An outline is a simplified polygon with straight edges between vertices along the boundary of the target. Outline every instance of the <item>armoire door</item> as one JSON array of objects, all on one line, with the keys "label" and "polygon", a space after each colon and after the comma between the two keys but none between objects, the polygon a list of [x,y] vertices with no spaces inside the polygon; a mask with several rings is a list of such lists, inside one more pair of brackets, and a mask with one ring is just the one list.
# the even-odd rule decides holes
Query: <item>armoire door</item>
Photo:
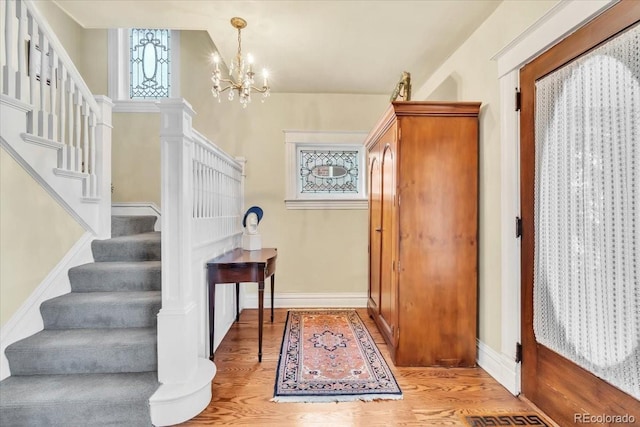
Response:
[{"label": "armoire door", "polygon": [[381,237],[382,241],[381,248],[380,312],[381,321],[389,342],[395,345],[395,336],[397,324],[397,304],[396,244],[397,228],[396,211],[396,180],[397,150],[396,133],[397,125],[395,124],[380,138],[382,187],[381,208],[382,218]]},{"label": "armoire door", "polygon": [[379,142],[371,148],[368,155],[370,215],[369,220],[369,291],[368,308],[377,316],[379,315],[380,299],[381,250],[382,236],[382,176],[380,154],[380,144]]},{"label": "armoire door", "polygon": [[640,421],[640,313],[638,302],[640,273],[637,267],[640,243],[640,168],[640,1],[622,1],[525,66],[521,72],[521,197],[523,229],[522,240],[522,393],[561,426],[581,424],[618,425]]}]

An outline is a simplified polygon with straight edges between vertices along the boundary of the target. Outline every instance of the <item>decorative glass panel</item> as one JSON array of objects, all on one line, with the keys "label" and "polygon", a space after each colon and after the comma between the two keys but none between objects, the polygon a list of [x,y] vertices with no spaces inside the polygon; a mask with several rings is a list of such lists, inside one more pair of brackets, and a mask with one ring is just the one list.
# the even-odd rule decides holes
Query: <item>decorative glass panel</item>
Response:
[{"label": "decorative glass panel", "polygon": [[137,29],[130,29],[130,99],[165,98],[170,96],[170,31],[165,29]]},{"label": "decorative glass panel", "polygon": [[640,26],[632,29],[536,82],[535,141],[535,219],[536,239],[534,273],[534,330],[537,341],[640,400],[640,186]]},{"label": "decorative glass panel", "polygon": [[358,178],[359,174],[358,151],[340,151],[306,150],[303,149],[299,151],[300,159],[300,168],[299,172],[300,184],[300,193],[308,193],[345,194],[349,193],[358,194]]}]

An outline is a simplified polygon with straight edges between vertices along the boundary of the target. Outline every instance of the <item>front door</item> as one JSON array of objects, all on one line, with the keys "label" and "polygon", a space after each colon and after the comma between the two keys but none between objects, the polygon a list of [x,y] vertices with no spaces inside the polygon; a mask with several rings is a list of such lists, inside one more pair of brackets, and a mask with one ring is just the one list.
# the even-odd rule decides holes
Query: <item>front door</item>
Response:
[{"label": "front door", "polygon": [[606,425],[640,422],[640,229],[640,24],[640,1],[622,1],[527,65],[521,70],[521,196],[523,227],[522,254],[522,393],[561,425],[591,424]]}]

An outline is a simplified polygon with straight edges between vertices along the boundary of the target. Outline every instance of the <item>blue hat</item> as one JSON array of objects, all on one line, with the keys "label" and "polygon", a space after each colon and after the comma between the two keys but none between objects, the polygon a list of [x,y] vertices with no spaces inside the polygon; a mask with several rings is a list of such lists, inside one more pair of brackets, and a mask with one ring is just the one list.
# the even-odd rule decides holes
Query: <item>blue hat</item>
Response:
[{"label": "blue hat", "polygon": [[253,206],[247,210],[244,216],[242,223],[243,227],[246,227],[246,220],[248,215],[252,213],[256,214],[258,219],[258,223],[260,222],[263,216],[263,211],[260,207],[256,206]]}]

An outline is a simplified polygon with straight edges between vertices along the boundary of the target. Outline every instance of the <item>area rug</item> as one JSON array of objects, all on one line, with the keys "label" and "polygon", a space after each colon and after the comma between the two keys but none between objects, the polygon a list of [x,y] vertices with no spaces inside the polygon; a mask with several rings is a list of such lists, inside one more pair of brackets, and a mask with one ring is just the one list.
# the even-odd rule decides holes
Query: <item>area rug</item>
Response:
[{"label": "area rug", "polygon": [[495,426],[550,426],[538,414],[532,413],[493,413],[495,414],[477,415],[467,415],[463,417],[468,426],[474,427]]},{"label": "area rug", "polygon": [[289,310],[287,317],[277,372],[273,402],[338,402],[342,401],[390,399],[397,400],[402,399],[402,393],[390,369],[365,326],[355,310]]}]

